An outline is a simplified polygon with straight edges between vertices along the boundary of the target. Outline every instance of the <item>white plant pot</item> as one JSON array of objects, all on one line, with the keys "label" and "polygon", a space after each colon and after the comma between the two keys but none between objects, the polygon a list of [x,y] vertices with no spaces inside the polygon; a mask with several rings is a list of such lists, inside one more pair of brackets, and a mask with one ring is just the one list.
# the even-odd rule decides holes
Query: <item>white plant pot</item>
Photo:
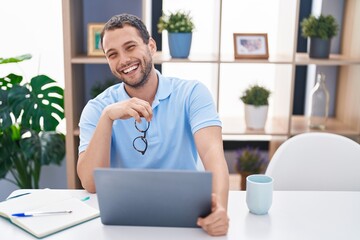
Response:
[{"label": "white plant pot", "polygon": [[252,129],[264,129],[267,118],[268,110],[268,106],[259,106],[249,105],[245,104],[245,120],[247,128]]}]

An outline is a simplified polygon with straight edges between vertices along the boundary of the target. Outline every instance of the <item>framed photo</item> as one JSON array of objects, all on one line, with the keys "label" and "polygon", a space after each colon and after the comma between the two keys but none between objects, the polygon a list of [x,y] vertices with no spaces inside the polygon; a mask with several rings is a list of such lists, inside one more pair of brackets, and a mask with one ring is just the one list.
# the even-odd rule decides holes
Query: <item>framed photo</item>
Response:
[{"label": "framed photo", "polygon": [[268,50],[268,43],[267,34],[265,33],[259,33],[247,34],[239,33],[235,33],[233,34],[234,40],[234,55],[235,59],[268,59],[269,55]]},{"label": "framed photo", "polygon": [[89,23],[88,26],[88,49],[87,54],[90,56],[104,56],[104,54],[101,48],[100,39],[101,39],[100,35],[105,23]]}]

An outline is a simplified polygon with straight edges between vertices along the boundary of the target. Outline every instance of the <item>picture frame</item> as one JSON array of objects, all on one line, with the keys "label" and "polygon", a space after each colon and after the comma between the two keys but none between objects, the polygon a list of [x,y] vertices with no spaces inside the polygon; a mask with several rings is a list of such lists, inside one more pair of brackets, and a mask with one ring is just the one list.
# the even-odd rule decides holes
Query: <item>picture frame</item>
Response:
[{"label": "picture frame", "polygon": [[100,42],[101,38],[101,32],[105,24],[106,23],[89,23],[88,26],[88,50],[87,52],[88,56],[104,56],[103,49],[102,51]]},{"label": "picture frame", "polygon": [[234,58],[237,59],[268,59],[269,57],[268,42],[267,33],[235,33],[233,34],[234,42]]}]

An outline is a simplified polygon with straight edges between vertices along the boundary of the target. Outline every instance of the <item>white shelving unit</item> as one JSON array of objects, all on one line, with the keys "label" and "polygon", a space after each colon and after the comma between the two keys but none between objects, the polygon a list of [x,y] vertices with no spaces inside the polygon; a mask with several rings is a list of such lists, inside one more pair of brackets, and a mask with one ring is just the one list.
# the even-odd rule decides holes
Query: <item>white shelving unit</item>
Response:
[{"label": "white shelving unit", "polygon": [[[197,27],[193,37],[193,44],[189,59],[171,59],[167,51],[167,44],[163,43],[163,52],[158,52],[155,56],[154,63],[163,64],[163,75],[172,75],[186,78],[190,76],[203,82],[209,87],[217,104],[218,110],[223,122],[223,140],[269,140],[271,153],[286,139],[296,134],[312,131],[307,127],[305,116],[292,116],[295,72],[296,66],[309,65],[338,66],[339,70],[336,103],[336,115],[329,120],[326,131],[348,136],[359,141],[360,137],[360,63],[360,0],[346,0],[343,25],[341,55],[331,55],[329,59],[323,60],[309,59],[307,54],[296,52],[300,0],[211,0],[200,0],[204,4],[202,9],[190,9],[196,23]],[[77,126],[82,109],[85,105],[84,98],[84,85],[85,79],[83,66],[89,64],[107,64],[106,59],[102,57],[89,57],[79,48],[80,35],[85,31],[81,17],[83,1],[75,0],[63,0],[65,71],[65,101],[67,125],[67,168],[69,188],[76,188],[80,186],[76,176],[76,170],[78,139],[79,131]],[[250,84],[257,82],[268,86],[272,91],[270,102],[269,117],[264,130],[254,131],[245,128],[243,113],[243,106],[239,99],[241,92]],[[268,36],[270,56],[268,60],[235,60],[233,56],[233,43],[232,36],[233,32],[267,32]],[[187,9],[193,6],[187,1],[164,0],[164,8],[171,6],[176,9],[182,8]],[[262,19],[263,23],[251,25],[251,19]],[[201,39],[197,39],[197,35],[200,31],[205,33]]]}]

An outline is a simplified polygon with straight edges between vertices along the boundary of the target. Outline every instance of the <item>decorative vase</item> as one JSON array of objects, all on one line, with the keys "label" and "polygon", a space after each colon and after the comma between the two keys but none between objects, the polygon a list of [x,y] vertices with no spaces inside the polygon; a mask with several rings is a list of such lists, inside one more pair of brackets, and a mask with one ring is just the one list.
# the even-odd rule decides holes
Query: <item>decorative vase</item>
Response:
[{"label": "decorative vase", "polygon": [[324,59],[329,58],[330,51],[330,47],[331,39],[324,40],[319,38],[310,38],[310,50],[309,54],[310,58],[315,58]]},{"label": "decorative vase", "polygon": [[170,54],[172,58],[188,58],[190,51],[192,39],[192,34],[191,32],[189,33],[168,33],[168,42],[169,46]]},{"label": "decorative vase", "polygon": [[245,104],[245,121],[247,128],[252,129],[264,129],[267,118],[268,110],[268,105],[261,106],[257,106]]},{"label": "decorative vase", "polygon": [[308,123],[309,127],[313,129],[317,129],[324,130],[326,127],[326,122],[328,117],[329,107],[329,92],[326,86],[325,81],[325,75],[322,73],[318,73],[316,83],[311,92],[310,107],[310,115]]}]

